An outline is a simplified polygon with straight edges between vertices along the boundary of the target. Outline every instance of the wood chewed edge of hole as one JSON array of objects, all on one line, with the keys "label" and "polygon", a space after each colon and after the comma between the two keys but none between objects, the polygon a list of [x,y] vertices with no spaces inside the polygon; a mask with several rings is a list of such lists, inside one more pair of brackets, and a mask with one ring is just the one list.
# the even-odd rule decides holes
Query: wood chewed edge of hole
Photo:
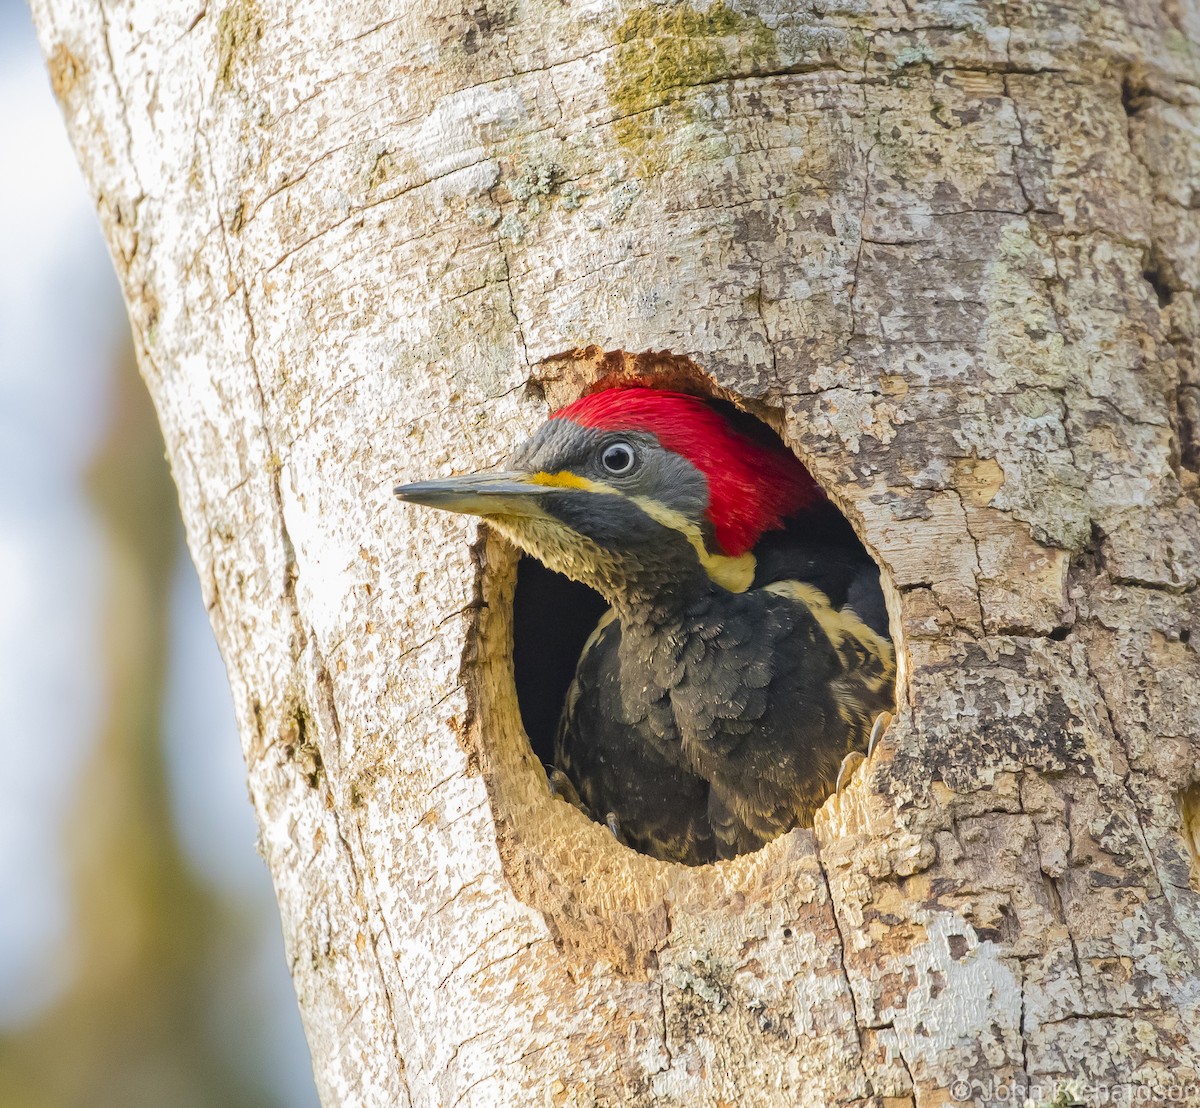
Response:
[{"label": "wood chewed edge of hole", "polygon": [[1181,830],[1190,860],[1190,883],[1192,890],[1200,894],[1200,782],[1195,782],[1177,794],[1177,802],[1181,819]]}]

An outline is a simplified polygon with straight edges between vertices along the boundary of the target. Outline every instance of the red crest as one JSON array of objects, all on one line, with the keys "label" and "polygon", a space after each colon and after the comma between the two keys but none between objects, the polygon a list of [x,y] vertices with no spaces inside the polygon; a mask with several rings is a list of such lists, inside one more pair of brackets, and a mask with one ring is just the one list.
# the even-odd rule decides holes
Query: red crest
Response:
[{"label": "red crest", "polygon": [[642,431],[655,435],[663,447],[685,457],[705,475],[709,490],[709,517],[723,553],[734,557],[753,547],[764,531],[779,527],[790,516],[823,500],[825,495],[799,460],[785,446],[764,443],[738,430],[718,409],[699,396],[638,386],[612,388],[586,396],[557,411],[551,418],[566,419],[590,429]]}]

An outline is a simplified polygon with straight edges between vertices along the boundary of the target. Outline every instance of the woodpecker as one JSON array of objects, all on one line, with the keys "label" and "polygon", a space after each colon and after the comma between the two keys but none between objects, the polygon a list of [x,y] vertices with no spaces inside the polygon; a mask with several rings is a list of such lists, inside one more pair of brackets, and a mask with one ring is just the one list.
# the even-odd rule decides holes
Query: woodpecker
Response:
[{"label": "woodpecker", "polygon": [[689,394],[638,385],[612,387],[583,397],[556,412],[511,459],[506,471],[400,485],[394,492],[403,501],[482,517],[522,549],[558,572],[593,587],[610,604],[584,648],[560,718],[550,775],[551,789],[609,827],[627,845],[661,859],[696,865],[754,850],[795,826],[805,826],[868,741],[891,719],[895,665],[877,568],[847,523],[798,459],[756,421],[730,406]]}]

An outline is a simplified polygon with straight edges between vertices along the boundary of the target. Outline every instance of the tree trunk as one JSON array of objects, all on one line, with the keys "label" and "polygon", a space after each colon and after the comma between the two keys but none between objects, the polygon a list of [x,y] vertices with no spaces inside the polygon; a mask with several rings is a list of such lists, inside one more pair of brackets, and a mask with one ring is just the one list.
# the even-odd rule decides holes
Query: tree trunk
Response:
[{"label": "tree trunk", "polygon": [[[1053,1096],[1060,1082],[1138,1088],[1152,1103],[1200,1086],[1200,719],[1197,302],[1200,279],[1200,11],[1188,1],[1009,6],[999,2],[585,5],[546,0],[413,3],[234,1],[226,6],[34,0],[43,48],[125,288],[142,369],[160,414],[197,567],[234,690],[255,804],[322,1095],[326,1105],[990,1103]],[[597,373],[677,367],[686,359],[777,427],[836,498],[883,566],[901,662],[898,719],[876,757],[806,830],[732,862],[686,870],[633,854],[548,792],[516,712],[509,655],[514,554],[461,520],[394,506],[393,483],[494,463]],[[670,351],[637,359],[598,351]]]}]

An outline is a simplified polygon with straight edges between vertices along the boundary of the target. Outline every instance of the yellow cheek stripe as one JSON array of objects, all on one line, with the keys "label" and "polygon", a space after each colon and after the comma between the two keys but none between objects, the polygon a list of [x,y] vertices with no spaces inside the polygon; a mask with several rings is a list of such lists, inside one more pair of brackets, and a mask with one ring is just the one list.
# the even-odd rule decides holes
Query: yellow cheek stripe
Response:
[{"label": "yellow cheek stripe", "polygon": [[552,488],[576,489],[593,493],[624,497],[636,505],[651,518],[660,524],[681,533],[694,548],[703,567],[713,582],[732,592],[745,592],[752,584],[756,568],[756,561],[752,553],[747,552],[735,558],[710,552],[698,527],[684,515],[649,498],[630,495],[603,483],[591,480],[568,470],[555,472],[539,471],[529,475],[526,479],[530,484]]},{"label": "yellow cheek stripe", "polygon": [[543,471],[539,471],[529,475],[526,479],[530,484],[555,488],[571,488],[600,493],[614,493],[615,491],[605,486],[582,477],[570,471],[561,471],[553,473]]}]

